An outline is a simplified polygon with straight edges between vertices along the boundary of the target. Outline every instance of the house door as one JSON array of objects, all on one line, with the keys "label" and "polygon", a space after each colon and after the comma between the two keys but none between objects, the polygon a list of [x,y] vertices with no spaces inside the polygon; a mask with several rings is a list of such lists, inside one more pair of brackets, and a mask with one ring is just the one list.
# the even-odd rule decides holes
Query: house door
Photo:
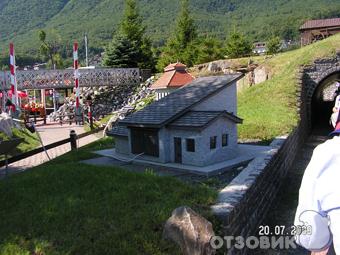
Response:
[{"label": "house door", "polygon": [[174,140],[174,146],[175,162],[178,163],[182,163],[182,143],[181,138],[175,137]]},{"label": "house door", "polygon": [[143,153],[150,156],[159,157],[159,147],[158,134],[158,130],[154,129],[138,128],[131,128],[131,138],[132,153],[134,154],[138,154]]}]

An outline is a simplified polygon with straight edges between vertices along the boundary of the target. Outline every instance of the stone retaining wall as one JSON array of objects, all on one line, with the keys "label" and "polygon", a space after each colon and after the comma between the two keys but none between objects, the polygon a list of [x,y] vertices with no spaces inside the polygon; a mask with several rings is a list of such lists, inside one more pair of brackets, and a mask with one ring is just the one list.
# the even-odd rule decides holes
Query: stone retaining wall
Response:
[{"label": "stone retaining wall", "polygon": [[5,134],[9,137],[12,137],[12,128],[14,127],[14,123],[11,117],[6,113],[1,113],[0,116],[0,134],[1,132]]},{"label": "stone retaining wall", "polygon": [[[217,203],[212,207],[213,211],[223,222],[225,236],[241,236],[246,237],[257,233],[257,227],[263,220],[268,210],[272,204],[281,185],[285,177],[295,158],[295,156],[306,136],[301,128],[296,128],[288,138],[286,137],[276,139],[270,144],[273,148],[267,155],[254,159],[231,183],[220,192]],[[246,250],[229,250],[227,254],[246,254]]]}]

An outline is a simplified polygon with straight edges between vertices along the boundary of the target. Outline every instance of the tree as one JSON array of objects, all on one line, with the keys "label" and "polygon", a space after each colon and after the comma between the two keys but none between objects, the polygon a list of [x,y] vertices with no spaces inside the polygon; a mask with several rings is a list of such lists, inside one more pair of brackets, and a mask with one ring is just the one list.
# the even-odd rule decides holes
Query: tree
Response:
[{"label": "tree", "polygon": [[235,30],[230,34],[228,41],[227,39],[226,48],[226,53],[229,58],[236,58],[240,57],[249,56],[252,52],[252,46],[250,42],[246,40],[246,38],[240,33]]},{"label": "tree", "polygon": [[105,51],[105,54],[103,59],[103,63],[106,67],[107,66],[118,68],[118,67],[123,68],[131,68],[138,67],[138,53],[131,41],[124,35],[118,34],[112,41],[108,46]]},{"label": "tree", "polygon": [[116,67],[130,67],[149,68],[154,69],[154,62],[151,43],[149,38],[145,36],[145,31],[146,27],[142,24],[142,20],[139,14],[135,0],[125,0],[125,6],[124,15],[120,25],[118,33],[113,38],[110,44],[106,48],[103,63],[105,66]]},{"label": "tree", "polygon": [[126,36],[129,40],[134,41],[141,43],[144,36],[145,31],[145,27],[142,23],[142,20],[138,12],[138,11],[135,0],[126,0],[125,3],[125,8],[123,18],[120,25],[120,32]]},{"label": "tree", "polygon": [[191,66],[194,62],[192,51],[196,49],[197,40],[196,42],[197,36],[196,27],[193,20],[190,15],[189,9],[189,5],[188,0],[181,0],[181,10],[177,18],[176,27],[174,31],[174,36],[172,36],[168,39],[166,44],[162,51],[160,58],[157,65],[158,69],[161,70],[167,65],[172,62],[180,61],[184,63],[188,66]]},{"label": "tree", "polygon": [[38,34],[40,42],[41,42],[40,48],[40,52],[50,61],[51,68],[56,69],[54,68],[59,68],[63,67],[62,64],[62,59],[60,54],[59,51],[61,47],[61,40],[60,36],[56,33],[52,31],[50,34],[50,37],[48,41],[47,39],[47,35],[45,31],[44,30],[40,30]]},{"label": "tree", "polygon": [[272,37],[267,43],[267,54],[274,54],[278,52],[279,52],[279,51],[281,47],[281,42],[280,38],[276,36],[277,37]]},{"label": "tree", "polygon": [[195,61],[195,64],[202,63],[204,63],[224,58],[224,56],[222,48],[222,42],[216,38],[212,37],[209,37],[202,39],[198,46],[198,54]]},{"label": "tree", "polygon": [[178,18],[177,25],[175,31],[175,36],[177,45],[181,47],[186,48],[188,44],[189,44],[194,41],[197,37],[196,27],[193,20],[190,15],[189,8],[189,4],[188,0],[182,0],[181,3],[181,11]]}]

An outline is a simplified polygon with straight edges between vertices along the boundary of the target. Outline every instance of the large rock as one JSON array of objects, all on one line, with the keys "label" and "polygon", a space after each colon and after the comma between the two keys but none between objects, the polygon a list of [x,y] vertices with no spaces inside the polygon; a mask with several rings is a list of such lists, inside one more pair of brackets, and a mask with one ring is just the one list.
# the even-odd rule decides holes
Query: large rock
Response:
[{"label": "large rock", "polygon": [[210,62],[208,65],[207,70],[210,72],[221,72],[222,70],[220,66],[219,66],[217,62]]},{"label": "large rock", "polygon": [[254,84],[258,84],[263,82],[267,80],[268,80],[269,75],[268,72],[264,66],[261,66],[257,68],[254,71]]},{"label": "large rock", "polygon": [[2,132],[6,134],[7,136],[12,137],[12,128],[14,127],[14,123],[11,117],[6,113],[1,113],[0,116],[0,132]]},{"label": "large rock", "polygon": [[210,243],[210,239],[214,236],[214,232],[211,223],[188,207],[183,206],[176,209],[172,212],[172,216],[168,219],[165,225],[163,236],[165,238],[173,241],[179,245],[184,255],[210,255],[215,254],[215,250],[211,247]]}]

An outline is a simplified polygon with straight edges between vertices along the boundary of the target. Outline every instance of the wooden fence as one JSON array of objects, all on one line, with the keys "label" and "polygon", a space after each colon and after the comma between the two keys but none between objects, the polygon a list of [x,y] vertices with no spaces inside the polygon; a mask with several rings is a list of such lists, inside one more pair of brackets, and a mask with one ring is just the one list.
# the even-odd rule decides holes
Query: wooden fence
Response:
[{"label": "wooden fence", "polygon": [[[94,129],[88,132],[80,134],[81,135],[71,135],[70,133],[70,137],[48,145],[44,146],[46,150],[47,150],[69,143],[72,149],[75,149],[74,145],[76,144],[77,139],[80,139],[90,135],[93,134],[97,133],[105,129],[103,128],[105,127],[99,127],[101,128]],[[39,147],[39,148],[34,149],[18,155],[16,155],[7,159],[7,163],[10,164],[29,157],[39,153],[44,152],[44,148],[43,147]],[[6,166],[6,160],[1,160],[0,163],[0,167],[2,167]]]}]

